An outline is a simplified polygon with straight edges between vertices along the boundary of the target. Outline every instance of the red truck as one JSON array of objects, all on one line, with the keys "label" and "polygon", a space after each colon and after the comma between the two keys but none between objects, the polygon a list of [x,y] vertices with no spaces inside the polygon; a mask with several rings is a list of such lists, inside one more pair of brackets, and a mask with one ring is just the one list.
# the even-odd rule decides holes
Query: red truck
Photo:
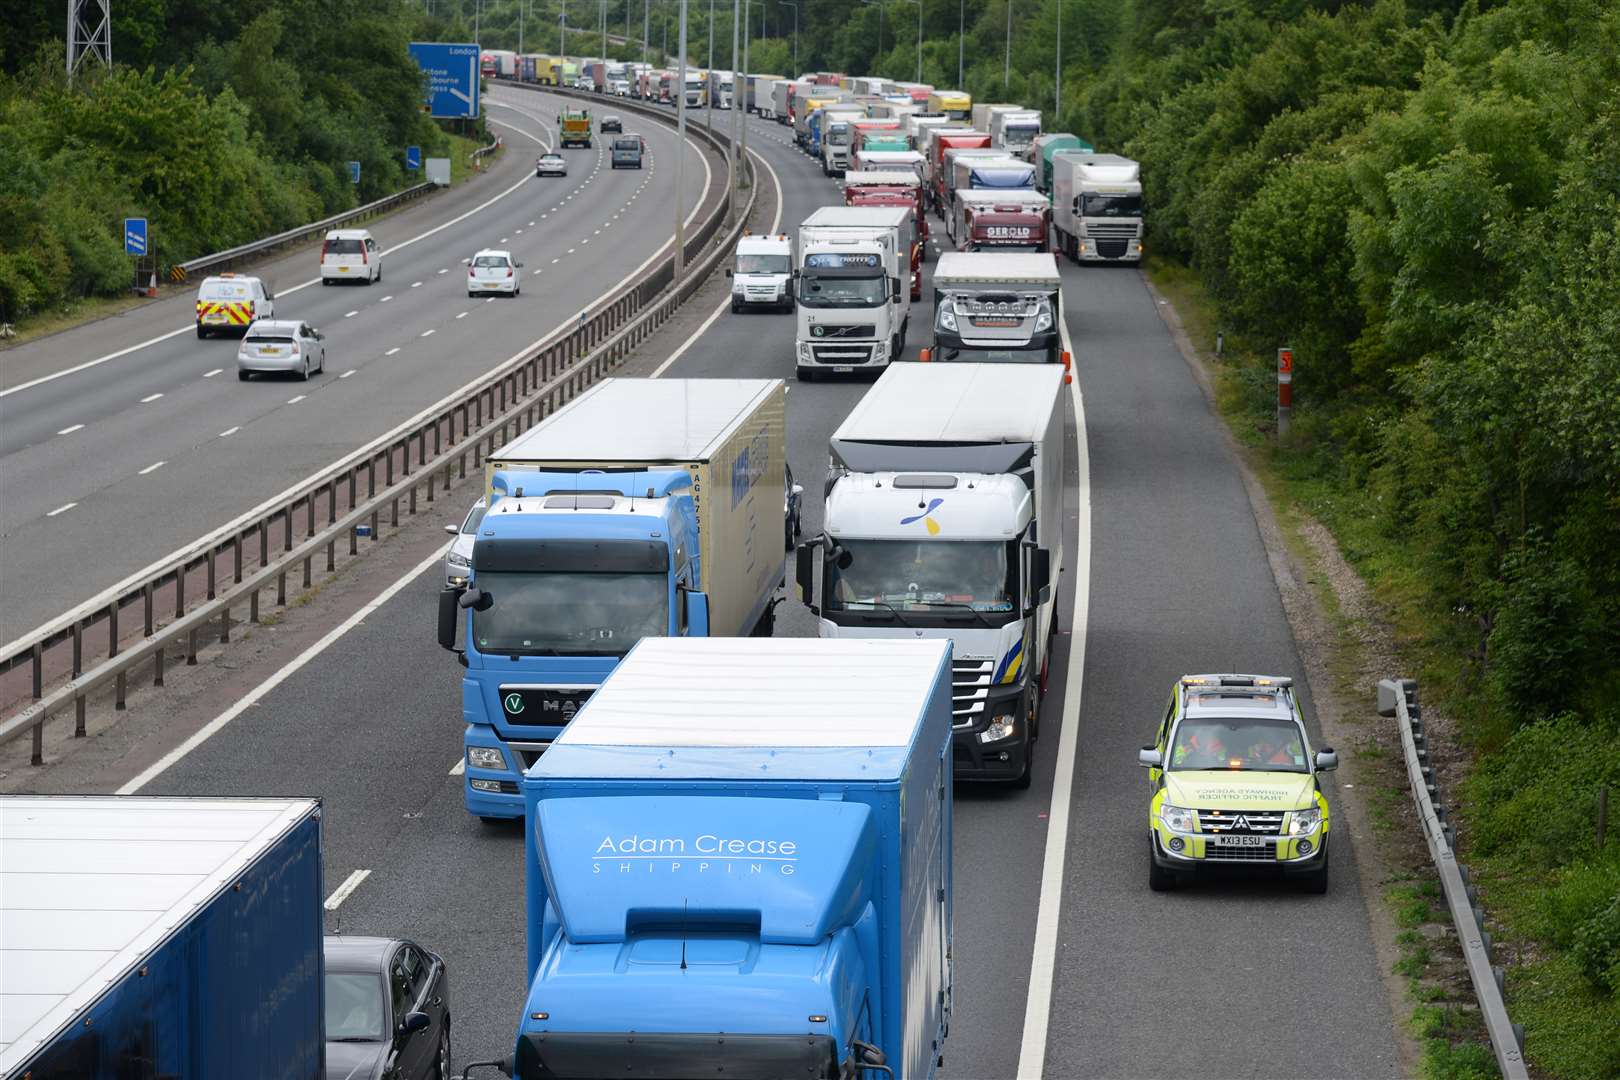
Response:
[{"label": "red truck", "polygon": [[954,132],[947,134],[939,134],[933,140],[930,148],[931,156],[928,162],[929,195],[937,212],[948,213],[949,204],[944,201],[945,183],[943,177],[945,152],[954,149],[990,148],[991,142],[989,134],[981,132]]},{"label": "red truck", "polygon": [[909,173],[891,172],[865,172],[851,171],[845,175],[845,204],[851,206],[884,206],[911,208],[913,224],[913,242],[910,260],[911,278],[911,300],[921,300],[922,286],[921,266],[928,238],[928,222],[923,203],[922,187],[919,181]]},{"label": "red truck", "polygon": [[1049,200],[1037,192],[1025,190],[970,189],[957,191],[957,214],[956,233],[959,249],[966,251],[1039,252],[1049,251],[1051,213]]}]

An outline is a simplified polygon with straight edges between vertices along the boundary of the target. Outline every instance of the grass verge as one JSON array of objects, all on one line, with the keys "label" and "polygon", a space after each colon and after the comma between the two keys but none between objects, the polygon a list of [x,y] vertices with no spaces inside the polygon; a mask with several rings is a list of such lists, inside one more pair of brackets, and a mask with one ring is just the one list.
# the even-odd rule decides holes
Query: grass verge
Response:
[{"label": "grass verge", "polygon": [[[1477,690],[1473,629],[1449,612],[1420,573],[1421,561],[1381,532],[1366,491],[1349,487],[1313,417],[1297,415],[1286,449],[1276,447],[1274,359],[1228,341],[1219,361],[1214,355],[1220,316],[1194,271],[1175,263],[1151,260],[1146,270],[1155,287],[1174,306],[1209,375],[1217,410],[1243,448],[1293,547],[1302,521],[1324,525],[1381,610],[1401,665],[1419,679],[1433,736],[1435,712],[1452,718],[1451,758],[1446,797],[1496,942],[1495,960],[1505,967],[1510,1015],[1526,1029],[1526,1056],[1535,1074],[1565,1080],[1613,1080],[1620,1072],[1620,836],[1599,849],[1593,825],[1597,793],[1606,783],[1620,804],[1620,720],[1565,717],[1515,728],[1493,714]],[[1429,1080],[1462,1080],[1497,1075],[1449,930],[1449,917],[1420,847],[1421,859],[1409,860],[1413,880],[1388,887],[1384,900],[1397,927],[1395,971],[1407,979],[1412,1008],[1408,1023],[1422,1046],[1421,1074]],[[1380,840],[1398,837],[1411,808],[1398,750],[1370,744],[1352,751],[1378,779],[1366,793],[1369,822]],[[1327,612],[1345,630],[1330,590],[1319,588]],[[1358,662],[1353,646],[1334,665],[1352,667]]]}]

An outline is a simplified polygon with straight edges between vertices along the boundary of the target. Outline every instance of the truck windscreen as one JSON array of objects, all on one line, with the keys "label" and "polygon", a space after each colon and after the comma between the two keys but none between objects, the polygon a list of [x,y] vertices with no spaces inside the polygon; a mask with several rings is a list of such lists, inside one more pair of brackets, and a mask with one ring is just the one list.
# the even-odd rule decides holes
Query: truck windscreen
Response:
[{"label": "truck windscreen", "polygon": [[1140,217],[1142,212],[1140,195],[1109,195],[1088,193],[1083,196],[1082,207],[1082,217]]},{"label": "truck windscreen", "polygon": [[894,610],[908,612],[936,612],[949,616],[951,607],[966,607],[975,612],[1011,614],[1015,609],[1017,556],[1015,545],[1004,541],[896,540],[849,539],[838,542],[849,555],[849,565],[841,570],[834,559],[828,562],[827,605],[828,610]]},{"label": "truck windscreen", "polygon": [[847,272],[829,274],[806,271],[801,277],[800,302],[806,306],[817,308],[872,307],[880,306],[887,301],[887,279],[880,273],[855,277]]},{"label": "truck windscreen", "polygon": [[605,572],[477,572],[477,585],[490,598],[490,606],[472,614],[473,635],[480,652],[510,655],[622,655],[642,638],[668,634],[666,574]]},{"label": "truck windscreen", "polygon": [[737,1080],[780,1080],[791,1077],[807,1080],[835,1080],[841,1075],[832,1038],[813,1035],[765,1035],[637,1032],[633,1035],[612,1033],[526,1032],[519,1036],[514,1075],[519,1080],[712,1080],[718,1075]]}]

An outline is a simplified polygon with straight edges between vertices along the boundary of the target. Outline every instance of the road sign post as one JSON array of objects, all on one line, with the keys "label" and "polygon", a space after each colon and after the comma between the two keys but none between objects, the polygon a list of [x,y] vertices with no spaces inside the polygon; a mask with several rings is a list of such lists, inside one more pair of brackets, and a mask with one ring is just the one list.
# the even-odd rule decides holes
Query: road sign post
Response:
[{"label": "road sign post", "polygon": [[1277,433],[1280,441],[1288,435],[1291,421],[1292,403],[1293,351],[1291,347],[1279,347],[1277,354],[1277,382],[1278,386]]},{"label": "road sign post", "polygon": [[418,146],[407,146],[405,152],[405,167],[409,170],[419,170],[421,167],[421,148]]}]

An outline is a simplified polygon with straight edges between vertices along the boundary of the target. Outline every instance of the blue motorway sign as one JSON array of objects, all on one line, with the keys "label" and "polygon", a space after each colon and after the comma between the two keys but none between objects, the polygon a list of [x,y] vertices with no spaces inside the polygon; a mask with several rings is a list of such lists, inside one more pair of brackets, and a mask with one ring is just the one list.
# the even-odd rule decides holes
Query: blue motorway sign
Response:
[{"label": "blue motorway sign", "polygon": [[474,118],[479,115],[480,49],[476,43],[439,43],[411,42],[409,50],[427,77],[428,93],[426,101],[431,116],[438,118]]},{"label": "blue motorway sign", "polygon": [[361,162],[352,160],[348,162],[348,168],[352,185],[353,184],[359,185],[361,174]]},{"label": "blue motorway sign", "polygon": [[405,165],[408,170],[418,170],[421,166],[421,148],[418,146],[407,146],[405,154]]},{"label": "blue motorway sign", "polygon": [[125,218],[124,223],[124,234],[126,255],[145,256],[148,252],[148,221],[144,218]]}]

